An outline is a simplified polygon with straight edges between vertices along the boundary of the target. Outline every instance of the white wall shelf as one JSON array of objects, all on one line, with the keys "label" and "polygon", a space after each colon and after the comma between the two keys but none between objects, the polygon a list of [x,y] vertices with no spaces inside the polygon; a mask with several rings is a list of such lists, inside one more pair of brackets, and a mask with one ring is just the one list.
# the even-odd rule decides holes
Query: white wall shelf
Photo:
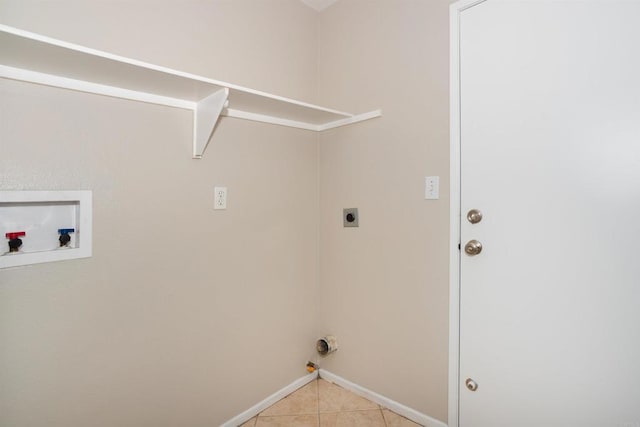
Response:
[{"label": "white wall shelf", "polygon": [[107,53],[43,36],[0,24],[0,77],[50,86],[192,110],[194,114],[193,158],[201,158],[220,115],[316,131],[321,131],[362,121],[381,116],[381,111],[377,110],[361,114],[351,114],[247,88]]}]

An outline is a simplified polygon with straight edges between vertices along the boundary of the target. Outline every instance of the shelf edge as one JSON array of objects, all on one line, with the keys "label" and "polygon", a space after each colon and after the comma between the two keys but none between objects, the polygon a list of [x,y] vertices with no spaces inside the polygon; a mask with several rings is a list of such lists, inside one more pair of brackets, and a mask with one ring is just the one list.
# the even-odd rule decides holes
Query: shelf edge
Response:
[{"label": "shelf edge", "polygon": [[317,131],[323,131],[356,123],[368,120],[382,116],[382,110],[378,109],[366,113],[358,114],[348,118],[338,120],[320,125],[318,127]]},{"label": "shelf edge", "polygon": [[173,107],[191,110],[195,110],[197,104],[191,101],[127,89],[53,75],[27,70],[0,65],[0,77],[3,78],[48,86],[101,95]]},{"label": "shelf edge", "polygon": [[302,129],[312,131],[319,131],[319,125],[271,116],[262,114],[254,113],[228,108],[221,114],[227,117],[236,118],[253,121],[277,125]]}]

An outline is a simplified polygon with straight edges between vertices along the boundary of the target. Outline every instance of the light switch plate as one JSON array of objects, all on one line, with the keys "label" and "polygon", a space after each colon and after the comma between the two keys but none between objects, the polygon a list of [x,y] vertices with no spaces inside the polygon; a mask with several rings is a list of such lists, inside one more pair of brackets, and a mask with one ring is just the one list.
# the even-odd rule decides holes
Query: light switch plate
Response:
[{"label": "light switch plate", "polygon": [[426,176],[425,179],[425,199],[430,200],[435,200],[439,199],[439,176]]}]

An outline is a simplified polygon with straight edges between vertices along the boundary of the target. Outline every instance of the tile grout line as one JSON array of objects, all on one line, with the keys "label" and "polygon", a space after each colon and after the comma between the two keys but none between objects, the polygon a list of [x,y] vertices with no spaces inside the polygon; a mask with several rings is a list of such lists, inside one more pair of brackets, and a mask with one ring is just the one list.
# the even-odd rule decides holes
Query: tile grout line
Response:
[{"label": "tile grout line", "polygon": [[389,424],[388,424],[386,419],[384,415],[383,409],[381,405],[379,405],[379,409],[385,426],[388,427],[389,427]]}]

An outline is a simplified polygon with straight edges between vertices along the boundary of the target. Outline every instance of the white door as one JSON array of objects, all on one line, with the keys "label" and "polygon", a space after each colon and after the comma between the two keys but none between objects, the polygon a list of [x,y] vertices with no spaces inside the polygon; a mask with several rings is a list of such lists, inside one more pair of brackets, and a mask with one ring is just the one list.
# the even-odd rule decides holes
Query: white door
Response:
[{"label": "white door", "polygon": [[[487,0],[460,13],[461,173],[460,358],[459,418],[461,427],[605,427],[640,427],[640,0],[570,0]],[[475,256],[465,255],[465,244],[473,239],[482,243],[482,251]],[[482,221],[472,224],[465,217],[472,208],[482,212]],[[465,380],[472,379],[478,388],[471,392]]]}]

